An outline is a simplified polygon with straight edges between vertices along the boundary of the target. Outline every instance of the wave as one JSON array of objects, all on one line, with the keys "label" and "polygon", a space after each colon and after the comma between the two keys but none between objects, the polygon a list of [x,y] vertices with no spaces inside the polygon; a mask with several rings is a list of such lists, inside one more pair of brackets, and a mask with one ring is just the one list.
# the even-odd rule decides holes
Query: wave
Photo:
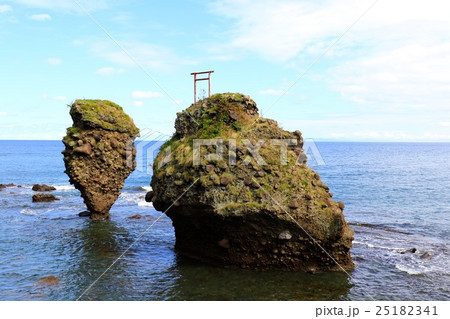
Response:
[{"label": "wave", "polygon": [[139,202],[138,205],[140,207],[153,207],[153,204],[148,202],[144,202],[146,201],[142,202]]},{"label": "wave", "polygon": [[142,194],[136,193],[131,193],[125,192],[121,194],[119,198],[127,202],[138,206],[139,207],[153,207],[153,205],[152,204],[145,201],[145,198],[143,198]]},{"label": "wave", "polygon": [[57,189],[55,190],[62,191],[70,191],[75,190],[75,187],[72,185],[51,185]]},{"label": "wave", "polygon": [[411,275],[419,275],[424,274],[431,271],[430,269],[426,269],[424,266],[422,269],[414,268],[413,266],[400,264],[396,264],[396,268],[401,271],[405,272]]},{"label": "wave", "polygon": [[433,254],[432,252],[432,257],[429,259],[424,259],[420,257],[410,258],[409,259],[396,264],[395,267],[399,270],[407,273],[411,275],[419,275],[423,274],[434,273],[446,275],[449,275],[450,272],[448,268],[448,257],[444,254]]},{"label": "wave", "polygon": [[[70,191],[75,190],[75,187],[72,185],[52,185],[48,184],[48,185],[53,187],[56,188],[57,191]],[[24,185],[20,188],[27,189],[32,189],[33,185]]]},{"label": "wave", "polygon": [[124,189],[124,191],[132,191],[143,192],[143,191],[147,192],[152,191],[152,188],[149,186],[126,186]]},{"label": "wave", "polygon": [[39,211],[31,208],[26,208],[22,210],[21,209],[20,214],[28,216],[35,216],[39,214]]},{"label": "wave", "polygon": [[21,209],[20,214],[27,216],[36,216],[40,215],[53,211],[53,209],[47,210],[42,210],[30,208],[26,208],[22,210]]},{"label": "wave", "polygon": [[450,271],[448,267],[448,251],[446,243],[440,243],[434,244],[429,242],[420,244],[410,242],[408,247],[417,247],[419,248],[393,247],[389,247],[380,243],[370,243],[362,241],[354,241],[353,244],[358,245],[365,246],[369,249],[373,249],[370,255],[379,257],[389,263],[398,270],[410,275],[437,274],[442,274],[449,275]]},{"label": "wave", "polygon": [[353,244],[359,245],[363,245],[367,247],[377,249],[381,249],[393,251],[405,251],[406,249],[407,248],[394,247],[380,246],[368,243],[361,242],[357,241],[353,241]]}]

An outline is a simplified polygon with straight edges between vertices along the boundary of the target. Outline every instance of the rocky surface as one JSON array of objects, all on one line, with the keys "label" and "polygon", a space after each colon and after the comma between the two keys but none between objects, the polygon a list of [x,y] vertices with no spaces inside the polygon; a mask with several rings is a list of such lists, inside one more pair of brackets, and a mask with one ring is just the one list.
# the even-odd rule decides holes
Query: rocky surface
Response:
[{"label": "rocky surface", "polygon": [[[351,269],[353,264],[350,254],[354,232],[348,225],[343,216],[344,203],[334,202],[328,188],[321,180],[318,174],[307,167],[301,131],[291,132],[282,130],[275,121],[259,117],[256,103],[247,96],[228,93],[215,95],[191,106],[184,112],[178,114],[175,125],[176,133],[172,139],[164,144],[154,164],[154,173],[151,184],[153,191],[147,194],[146,201],[152,201],[157,210],[165,212],[172,219],[176,234],[176,249],[180,254],[221,266],[255,269],[275,269],[316,272],[321,271]],[[194,141],[200,139],[223,139],[222,156],[213,156],[221,146],[220,140],[217,145],[204,146],[194,151]],[[284,153],[279,143],[288,143],[293,144]]]},{"label": "rocky surface", "polygon": [[32,198],[32,202],[36,203],[43,202],[51,202],[59,200],[60,199],[51,194],[34,194]]},{"label": "rocky surface", "polygon": [[117,199],[126,179],[135,168],[136,164],[135,160],[136,152],[134,141],[139,132],[131,118],[125,113],[121,107],[111,101],[93,100],[76,100],[70,109],[70,114],[73,120],[73,126],[69,128],[63,142],[66,147],[63,152],[66,172],[70,178],[70,182],[80,191],[92,219],[109,219],[109,211]]},{"label": "rocky surface", "polygon": [[33,184],[32,190],[36,192],[44,192],[55,191],[56,189],[55,187],[46,185],[44,183],[43,185],[35,184],[34,186]]}]

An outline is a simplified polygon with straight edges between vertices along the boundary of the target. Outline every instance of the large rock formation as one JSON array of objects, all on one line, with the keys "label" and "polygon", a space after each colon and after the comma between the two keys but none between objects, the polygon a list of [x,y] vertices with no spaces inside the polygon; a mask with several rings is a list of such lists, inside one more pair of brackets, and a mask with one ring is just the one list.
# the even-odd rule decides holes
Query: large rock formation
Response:
[{"label": "large rock formation", "polygon": [[175,124],[176,135],[162,147],[154,165],[154,173],[151,184],[153,191],[146,195],[146,199],[153,202],[156,209],[165,212],[172,219],[176,234],[176,249],[181,254],[218,265],[256,269],[275,269],[309,271],[321,271],[350,269],[354,266],[350,256],[353,234],[343,216],[344,204],[333,201],[329,188],[321,181],[319,175],[306,166],[302,134],[298,131],[292,133],[282,130],[275,121],[259,117],[256,103],[243,94],[218,94],[192,105],[183,113],[179,113]]},{"label": "large rock formation", "polygon": [[80,191],[86,205],[91,214],[91,219],[104,219],[109,218],[109,211],[119,196],[125,180],[135,168],[136,164],[135,160],[136,152],[134,145],[134,141],[139,132],[131,118],[125,113],[121,107],[111,101],[93,100],[76,100],[70,108],[70,114],[73,120],[73,126],[68,129],[63,141],[67,149],[63,150],[66,172],[70,178],[70,182]]}]

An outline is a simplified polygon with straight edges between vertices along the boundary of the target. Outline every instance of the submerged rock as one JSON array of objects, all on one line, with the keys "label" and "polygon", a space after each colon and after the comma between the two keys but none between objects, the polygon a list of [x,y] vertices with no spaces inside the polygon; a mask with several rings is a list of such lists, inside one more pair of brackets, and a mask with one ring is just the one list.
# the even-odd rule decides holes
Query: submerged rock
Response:
[{"label": "submerged rock", "polygon": [[52,286],[59,285],[60,283],[59,279],[54,276],[49,276],[43,278],[37,282],[36,283],[35,285],[40,286]]},{"label": "submerged rock", "polygon": [[126,179],[133,171],[136,165],[135,159],[136,153],[134,142],[139,133],[132,119],[125,113],[121,107],[111,101],[93,100],[76,100],[70,109],[70,114],[73,120],[73,126],[67,129],[67,134],[62,141],[67,148],[63,151],[66,170],[72,184],[80,191],[92,219],[108,219],[110,209],[117,199]]},{"label": "submerged rock", "polygon": [[138,220],[143,218],[143,216],[139,214],[138,214],[128,217],[128,219],[133,220]]},{"label": "submerged rock", "polygon": [[333,200],[328,188],[320,179],[319,175],[306,166],[302,135],[299,131],[291,132],[282,130],[275,121],[259,117],[256,103],[247,96],[240,94],[218,94],[194,104],[183,113],[177,114],[175,136],[163,146],[154,163],[154,173],[151,184],[153,190],[146,197],[146,201],[152,201],[155,209],[165,212],[172,219],[176,235],[176,249],[180,254],[221,266],[257,269],[274,269],[306,271],[321,271],[350,269],[354,266],[350,254],[354,233],[345,220],[343,213],[344,204]]},{"label": "submerged rock", "polygon": [[89,211],[84,211],[82,212],[81,212],[77,215],[80,217],[91,217],[91,212]]},{"label": "submerged rock", "polygon": [[32,198],[32,202],[36,203],[41,202],[51,202],[59,200],[60,199],[51,194],[34,194]]},{"label": "submerged rock", "polygon": [[32,190],[36,192],[44,192],[55,191],[56,189],[55,187],[46,185],[44,183],[43,185],[35,184],[34,186],[33,184]]}]

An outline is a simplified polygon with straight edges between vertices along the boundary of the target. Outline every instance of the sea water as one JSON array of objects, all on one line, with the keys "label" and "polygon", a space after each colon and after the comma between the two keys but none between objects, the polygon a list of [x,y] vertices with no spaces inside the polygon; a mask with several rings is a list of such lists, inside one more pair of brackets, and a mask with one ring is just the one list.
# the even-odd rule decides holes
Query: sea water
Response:
[{"label": "sea water", "polygon": [[[355,232],[352,254],[357,268],[347,274],[334,272],[317,274],[281,272],[264,272],[217,268],[180,257],[174,249],[175,237],[170,219],[158,212],[143,198],[148,190],[151,176],[146,170],[137,170],[127,180],[121,195],[111,211],[111,221],[97,222],[77,216],[85,207],[79,193],[68,182],[60,152],[64,147],[60,141],[0,141],[0,184],[14,183],[23,187],[9,187],[0,192],[0,300],[75,300],[82,296],[82,300],[432,300],[450,300],[449,242],[450,210],[450,143],[316,143],[318,151],[311,155],[309,165],[315,169],[334,194],[334,199],[346,203],[345,215]],[[52,193],[61,200],[50,203],[32,203],[32,185],[36,183],[53,185],[58,189]],[[53,286],[36,285],[42,277],[56,276],[61,283]],[[101,277],[101,275],[131,246],[125,255]],[[139,213],[143,218],[136,220],[128,218]]]}]

